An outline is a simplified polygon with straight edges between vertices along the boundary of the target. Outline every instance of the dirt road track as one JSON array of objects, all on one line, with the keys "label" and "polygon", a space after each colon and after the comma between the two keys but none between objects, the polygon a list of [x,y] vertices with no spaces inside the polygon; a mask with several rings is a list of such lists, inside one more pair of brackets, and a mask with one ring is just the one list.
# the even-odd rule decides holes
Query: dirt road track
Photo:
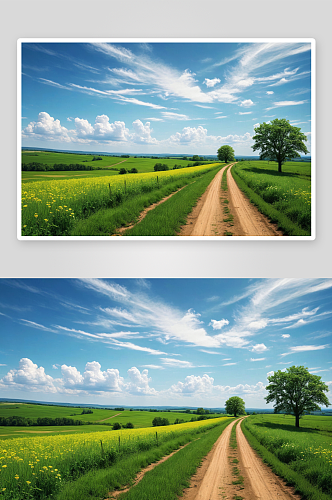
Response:
[{"label": "dirt road track", "polygon": [[253,450],[250,446],[243,433],[240,425],[237,425],[236,432],[237,442],[240,453],[240,462],[243,468],[243,472],[247,475],[254,494],[253,499],[284,500],[296,499],[300,500],[301,497],[293,493],[291,488],[287,487],[283,481],[279,477],[274,474],[268,466],[264,464],[260,458]]},{"label": "dirt road track", "polygon": [[[184,490],[183,500],[233,500],[238,495],[244,500],[301,500],[300,496],[294,494],[293,489],[286,486],[284,482],[274,474],[270,468],[264,464],[252,449],[248,443],[240,428],[240,421],[238,420],[228,425],[215,444],[192,479],[190,487]],[[237,441],[237,449],[232,449],[229,445],[232,426],[237,425],[236,431]],[[235,464],[243,478],[242,485],[236,484],[236,480],[240,476],[234,476],[234,470]]]},{"label": "dirt road track", "polygon": [[259,212],[257,208],[253,206],[238,187],[231,173],[231,166],[227,172],[227,182],[231,204],[231,210],[237,218],[241,227],[241,236],[281,236],[282,232],[277,229],[276,225],[271,223],[264,215]]},{"label": "dirt road track", "polygon": [[196,500],[212,500],[216,499],[220,500],[221,486],[223,482],[230,481],[232,476],[231,473],[231,468],[228,461],[228,454],[229,442],[232,426],[238,422],[235,421],[228,425],[218,439],[214,448],[212,458],[208,468],[199,486],[199,489],[193,492],[194,496],[184,496],[185,499],[189,498],[193,498]]},{"label": "dirt road track", "polygon": [[209,185],[207,189],[194,208],[192,212],[188,217],[187,222],[181,229],[180,236],[210,236],[223,235],[224,230],[223,223],[224,216],[220,201],[221,195],[221,182],[223,173],[227,165],[216,174],[216,175]]}]

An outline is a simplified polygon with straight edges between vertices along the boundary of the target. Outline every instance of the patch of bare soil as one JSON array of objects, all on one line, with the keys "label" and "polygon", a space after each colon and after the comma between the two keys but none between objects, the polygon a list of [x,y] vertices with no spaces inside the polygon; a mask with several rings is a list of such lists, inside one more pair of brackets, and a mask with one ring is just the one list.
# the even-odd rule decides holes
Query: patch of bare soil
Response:
[{"label": "patch of bare soil", "polygon": [[[288,487],[280,478],[276,476],[268,466],[264,464],[248,443],[240,427],[241,419],[231,423],[223,432],[208,455],[204,459],[201,466],[191,480],[190,487],[184,490],[182,498],[186,500],[290,500],[301,500],[300,496],[295,494],[293,488]],[[237,448],[230,447],[230,439],[232,426],[236,425]]]},{"label": "patch of bare soil", "polygon": [[136,222],[130,225],[116,229],[116,232],[110,236],[121,236],[128,230],[132,228],[146,217],[147,213],[166,201],[174,195],[179,192],[187,186],[183,186],[183,187],[172,193],[166,197],[159,201],[151,205],[141,212]]},{"label": "patch of bare soil", "polygon": [[121,414],[122,412],[119,413],[105,419],[99,420],[96,422],[102,422],[108,420],[117,416]]},{"label": "patch of bare soil", "polygon": [[130,486],[124,489],[115,491],[110,493],[107,499],[112,499],[116,498],[123,493],[127,492],[128,491],[133,487],[137,485],[143,478],[146,473],[167,460],[169,458],[182,449],[190,444],[191,443],[186,443],[185,445],[181,446],[181,447],[170,454],[164,457],[158,461],[149,465],[149,466],[144,469],[141,470],[137,475],[134,481],[133,485]]},{"label": "patch of bare soil", "polygon": [[224,197],[224,193],[221,189],[222,174],[227,166],[226,164],[216,175],[209,185],[207,189],[189,215],[186,223],[181,229],[178,235],[181,236],[223,236],[227,230],[227,224],[224,220],[225,217],[221,201]]},{"label": "patch of bare soil", "polygon": [[278,228],[276,224],[271,223],[268,218],[261,214],[255,206],[251,204],[249,200],[238,187],[231,173],[231,166],[227,172],[227,182],[230,201],[230,210],[237,222],[237,228],[235,231],[235,225],[233,236],[282,236],[283,234]]}]

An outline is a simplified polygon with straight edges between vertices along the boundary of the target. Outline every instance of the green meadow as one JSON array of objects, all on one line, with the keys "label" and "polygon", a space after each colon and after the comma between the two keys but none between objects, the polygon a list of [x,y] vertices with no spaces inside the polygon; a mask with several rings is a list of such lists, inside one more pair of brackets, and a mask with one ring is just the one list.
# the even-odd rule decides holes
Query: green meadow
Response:
[{"label": "green meadow", "polygon": [[[22,171],[22,180],[23,183],[39,180],[49,180],[64,179],[81,178],[100,177],[112,175],[118,175],[121,168],[125,168],[128,171],[135,167],[139,173],[153,172],[155,163],[166,164],[171,171],[175,165],[182,167],[192,166],[194,162],[189,160],[183,160],[180,156],[179,158],[159,159],[135,157],[131,156],[129,158],[98,155],[55,152],[33,151],[22,151],[22,164],[40,163],[51,167],[55,164],[80,164],[93,169],[84,171],[78,170],[69,171],[64,170],[56,171],[51,170],[41,171]],[[99,160],[93,160],[94,157],[102,158]],[[209,163],[208,161],[203,163]]]},{"label": "green meadow", "polygon": [[326,500],[332,497],[332,417],[308,415],[301,418],[299,428],[295,428],[295,417],[288,415],[255,415],[243,420],[242,427],[250,443],[271,466],[274,471],[286,479],[288,483],[294,485],[298,491],[306,498],[313,500]]},{"label": "green meadow", "polygon": [[311,163],[307,162],[286,162],[282,167],[282,172],[278,173],[278,166],[276,162],[260,161],[241,161],[235,165],[232,169],[233,176],[241,190],[248,196],[251,202],[257,206],[260,211],[271,219],[271,221],[277,223],[280,229],[287,235],[301,235],[306,236],[311,234]]}]

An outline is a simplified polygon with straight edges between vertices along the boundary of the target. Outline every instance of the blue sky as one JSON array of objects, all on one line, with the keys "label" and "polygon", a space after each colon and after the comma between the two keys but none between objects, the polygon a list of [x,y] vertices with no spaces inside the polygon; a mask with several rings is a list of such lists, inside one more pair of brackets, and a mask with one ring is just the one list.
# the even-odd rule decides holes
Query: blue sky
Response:
[{"label": "blue sky", "polygon": [[254,127],[275,118],[285,118],[307,135],[309,152],[311,144],[311,43],[293,41],[287,42],[266,41],[245,43],[208,42],[169,43],[112,43],[108,42],[84,43],[22,43],[22,146],[75,150],[133,153],[187,153],[214,154],[221,145],[230,144],[238,155],[252,155]]},{"label": "blue sky", "polygon": [[274,371],[294,365],[303,365],[332,387],[331,328],[332,306],[332,279],[2,279],[0,283],[0,397],[62,402],[119,405],[164,405],[222,407],[229,396],[240,395],[248,407],[265,407],[267,376]]}]

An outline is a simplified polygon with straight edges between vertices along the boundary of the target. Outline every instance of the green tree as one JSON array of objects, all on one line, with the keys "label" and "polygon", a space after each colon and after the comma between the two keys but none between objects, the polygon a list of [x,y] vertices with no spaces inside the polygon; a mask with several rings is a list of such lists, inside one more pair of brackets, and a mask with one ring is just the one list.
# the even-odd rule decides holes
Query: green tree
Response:
[{"label": "green tree", "polygon": [[299,428],[299,421],[301,416],[308,411],[320,410],[319,404],[327,406],[330,404],[328,399],[324,392],[328,392],[328,386],[321,381],[321,377],[309,373],[308,369],[303,366],[293,366],[288,368],[284,371],[278,370],[268,377],[269,384],[265,389],[270,393],[265,398],[267,403],[275,401],[274,408],[275,412],[283,412],[295,415],[295,426]]},{"label": "green tree", "polygon": [[275,119],[269,123],[264,123],[255,128],[255,135],[252,137],[255,143],[252,147],[254,151],[259,150],[260,152],[260,159],[274,160],[278,162],[278,172],[282,172],[282,164],[287,160],[291,160],[300,156],[299,151],[306,154],[309,153],[306,146],[303,141],[307,141],[306,134],[302,133],[300,128],[290,125],[289,120],[283,119]]},{"label": "green tree", "polygon": [[233,396],[226,401],[225,405],[226,413],[229,414],[233,414],[235,418],[239,415],[241,415],[245,414],[245,402],[241,398],[237,396]]},{"label": "green tree", "polygon": [[236,160],[235,159],[234,156],[234,150],[231,146],[227,145],[220,147],[217,152],[218,158],[219,160],[225,162],[225,163]]}]

